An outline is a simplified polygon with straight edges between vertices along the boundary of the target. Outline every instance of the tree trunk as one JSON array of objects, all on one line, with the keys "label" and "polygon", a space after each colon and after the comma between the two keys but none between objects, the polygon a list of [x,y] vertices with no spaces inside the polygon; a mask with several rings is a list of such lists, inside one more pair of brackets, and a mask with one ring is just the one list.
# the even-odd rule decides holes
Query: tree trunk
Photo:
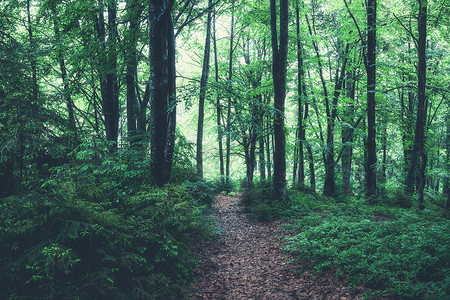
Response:
[{"label": "tree trunk", "polygon": [[250,129],[249,136],[244,136],[243,142],[245,158],[246,170],[246,180],[245,182],[246,188],[253,188],[254,184],[254,172],[256,160],[255,152],[256,148],[256,135]]},{"label": "tree trunk", "polygon": [[[223,182],[225,173],[224,168],[223,145],[222,137],[223,131],[221,123],[222,111],[220,101],[220,97],[217,93],[216,105],[217,121],[218,134],[219,160],[221,182]],[[216,13],[214,9],[213,22],[213,43],[215,59],[214,61],[215,65],[215,79],[216,83],[219,83],[219,77],[218,56],[217,51],[216,28]]]},{"label": "tree trunk", "polygon": [[326,152],[325,171],[326,169],[324,188],[324,195],[330,196],[334,196],[336,194],[335,185],[335,172],[334,149],[334,133],[335,121],[337,117],[337,105],[344,79],[344,75],[346,70],[347,59],[347,55],[349,50],[349,43],[347,43],[343,55],[341,69],[339,74],[339,68],[340,56],[343,54],[339,54],[337,62],[336,71],[334,93],[333,95],[332,106],[330,110],[327,102],[327,143]]},{"label": "tree trunk", "polygon": [[293,183],[296,184],[297,163],[298,165],[298,183],[303,183],[305,175],[304,168],[304,155],[303,148],[304,138],[303,133],[305,132],[303,124],[303,108],[302,97],[306,96],[306,89],[304,81],[303,57],[301,40],[300,31],[300,17],[299,4],[297,0],[296,11],[296,26],[297,48],[297,60],[298,64],[297,73],[297,94],[298,100],[297,123],[297,127],[295,149],[296,155],[294,155]]},{"label": "tree trunk", "polygon": [[174,26],[172,17],[170,13],[167,15],[167,19],[168,55],[168,100],[169,104],[168,111],[168,117],[167,140],[165,147],[164,154],[165,154],[164,161],[164,183],[169,183],[171,179],[171,174],[173,158],[175,143],[177,103],[176,96],[176,62],[175,43]]},{"label": "tree trunk", "polygon": [[280,37],[278,45],[277,20],[276,0],[270,0],[271,31],[273,63],[272,67],[273,71],[274,97],[274,106],[275,110],[274,125],[274,136],[275,146],[273,158],[274,165],[273,184],[273,198],[278,201],[284,202],[288,200],[286,182],[286,152],[285,154],[286,144],[284,130],[284,111],[286,92],[286,74],[287,62],[288,40],[288,0],[279,0],[280,6]]},{"label": "tree trunk", "polygon": [[108,32],[108,39],[106,40],[106,33],[104,15],[102,4],[100,2],[99,14],[96,18],[95,30],[98,38],[101,44],[105,44],[106,41],[105,53],[100,55],[99,59],[98,74],[99,72],[102,100],[102,107],[107,141],[111,143],[109,146],[111,151],[117,148],[117,144],[119,120],[118,85],[116,72],[117,64],[117,52],[116,48],[117,38],[116,9],[117,4],[115,0],[108,2],[107,8],[108,12],[108,22],[107,26]]},{"label": "tree trunk", "polygon": [[347,96],[350,100],[350,102],[345,108],[343,114],[343,119],[345,123],[349,124],[349,126],[343,126],[342,131],[342,141],[343,145],[342,156],[342,166],[343,188],[344,192],[348,195],[352,195],[351,186],[351,171],[352,165],[353,145],[352,147],[353,139],[353,134],[354,121],[353,117],[355,108],[354,109],[356,87],[355,80],[355,71],[351,71],[347,73],[346,90],[347,88]]},{"label": "tree trunk", "polygon": [[259,166],[260,176],[260,180],[265,180],[266,178],[266,174],[265,167],[266,169],[265,154],[264,146],[265,148],[264,138],[265,137],[261,136],[258,141],[259,151]]},{"label": "tree trunk", "polygon": [[[200,85],[199,110],[198,115],[197,140],[197,150],[196,154],[197,166],[197,175],[203,180],[203,149],[202,145],[203,137],[204,111],[204,105],[206,94],[207,84],[209,72],[210,53],[211,25],[211,10],[209,10],[207,17],[207,24],[205,44],[203,60],[203,64]],[[212,0],[208,0],[209,6],[212,4]]]},{"label": "tree trunk", "polygon": [[[232,99],[229,95],[227,106],[227,114],[226,121],[227,119],[226,132],[226,183],[230,185],[230,173],[231,151],[231,132],[230,134],[231,126],[231,105]],[[234,30],[234,0],[232,0],[231,7],[232,11],[231,22],[231,30],[230,37],[229,54],[228,77],[228,82],[230,90],[231,88],[231,82],[233,74],[233,64]]]},{"label": "tree trunk", "polygon": [[[404,157],[404,171],[406,175],[410,164],[410,160],[412,151],[413,138],[412,140],[413,135],[414,121],[413,117],[414,115],[414,97],[411,89],[408,89],[407,94],[408,102],[408,106],[406,107],[404,99],[405,95],[402,89],[400,98],[401,104],[401,113],[403,122],[402,127],[403,131],[402,136],[402,142]],[[403,82],[405,85],[405,79],[403,76]]]},{"label": "tree trunk", "polygon": [[[270,131],[269,132],[267,135],[265,144],[266,146],[266,150],[267,164],[266,162],[267,170],[267,178],[270,179],[272,178],[272,166],[271,153],[272,155],[271,149],[273,149],[273,147],[271,148],[272,143],[273,145],[273,133],[272,135]],[[267,116],[267,128],[271,128],[271,123],[270,116]]]},{"label": "tree trunk", "polygon": [[[61,74],[61,77],[63,85],[63,89],[64,99],[66,103],[68,114],[68,125],[67,127],[70,134],[70,138],[72,146],[74,147],[77,139],[76,127],[74,113],[74,107],[70,92],[69,84],[67,78],[67,71],[65,63],[64,54],[61,48],[58,48],[58,57]],[[63,39],[61,36],[59,25],[59,19],[56,8],[56,4],[53,4],[51,8],[54,20],[53,21],[55,37],[57,39],[58,43],[63,44]]]},{"label": "tree trunk", "polygon": [[[175,99],[173,99],[174,84],[173,79],[174,75],[174,62],[172,62],[175,50],[174,48],[174,38],[170,37],[173,31],[172,22],[170,13],[171,7],[162,0],[149,0],[149,11],[150,33],[149,40],[150,72],[150,85],[149,92],[151,104],[150,143],[151,141],[151,173],[157,186],[161,186],[168,182],[168,174],[170,174],[171,161],[167,161],[168,147],[171,138],[167,135],[175,129],[174,119],[169,115],[173,108],[169,108]],[[168,122],[173,122],[170,126]]]},{"label": "tree trunk", "polygon": [[139,29],[139,21],[137,8],[137,4],[135,0],[128,0],[127,5],[129,22],[128,43],[127,42],[128,47],[125,60],[126,64],[126,76],[127,98],[127,127],[128,141],[131,147],[135,142],[135,138],[137,127],[137,119],[136,117],[138,110],[137,111],[136,87],[137,61],[137,52],[136,48],[137,44],[137,39],[136,35]]},{"label": "tree trunk", "polygon": [[108,38],[107,63],[108,67],[106,77],[106,99],[103,99],[103,103],[105,119],[106,136],[108,141],[113,143],[112,147],[117,149],[117,144],[119,124],[119,103],[118,94],[119,94],[117,78],[117,51],[116,47],[117,39],[116,10],[117,4],[115,0],[108,2]]},{"label": "tree trunk", "polygon": [[418,30],[419,34],[418,45],[418,101],[415,137],[410,167],[408,171],[407,184],[406,192],[410,195],[412,195],[414,191],[414,184],[413,180],[415,173],[419,155],[421,156],[421,166],[419,175],[420,179],[418,190],[418,195],[419,209],[424,209],[423,196],[426,178],[425,173],[427,161],[427,155],[425,149],[425,132],[427,107],[426,90],[426,45],[427,33],[426,29],[427,23],[427,0],[418,0],[419,4],[419,15]]},{"label": "tree trunk", "polygon": [[32,74],[32,89],[31,102],[37,102],[38,100],[38,96],[39,90],[37,80],[37,61],[35,56],[36,50],[36,45],[33,36],[33,29],[31,23],[30,0],[27,0],[27,24],[29,43],[30,47],[29,56],[30,63]]},{"label": "tree trunk", "polygon": [[448,105],[447,111],[446,126],[447,124],[446,139],[446,148],[447,152],[446,159],[446,164],[445,168],[447,172],[447,176],[444,178],[443,187],[443,195],[447,194],[447,200],[445,208],[450,210],[450,181],[449,177],[450,173],[450,102]]},{"label": "tree trunk", "polygon": [[425,93],[426,75],[426,58],[425,54],[426,48],[426,0],[419,0],[419,22],[418,26],[419,30],[418,51],[418,58],[419,62],[418,71],[418,96],[416,118],[416,124],[414,136],[414,142],[410,160],[408,172],[405,184],[406,184],[406,194],[411,195],[414,193],[416,181],[416,174],[419,162],[419,157],[424,154],[425,130],[426,108],[426,97]]},{"label": "tree trunk", "polygon": [[372,201],[374,201],[377,196],[376,169],[376,149],[375,116],[375,100],[376,78],[376,11],[377,5],[376,0],[368,0],[367,13],[367,24],[368,28],[367,43],[367,109],[367,155],[366,178],[366,197]]}]

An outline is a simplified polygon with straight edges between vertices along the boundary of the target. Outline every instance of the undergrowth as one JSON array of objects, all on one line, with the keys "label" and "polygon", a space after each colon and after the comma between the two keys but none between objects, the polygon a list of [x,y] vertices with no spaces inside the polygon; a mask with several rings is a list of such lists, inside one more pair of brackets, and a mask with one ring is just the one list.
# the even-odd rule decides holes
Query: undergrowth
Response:
[{"label": "undergrowth", "polygon": [[204,211],[212,198],[212,188],[202,182],[189,182],[179,185],[169,185],[161,188],[153,187],[148,172],[150,162],[144,159],[137,160],[126,152],[111,156],[100,151],[98,146],[83,145],[74,153],[73,163],[54,169],[54,175],[39,188],[26,193],[0,200],[0,291],[0,299],[161,299],[182,298],[196,263],[190,250],[191,243],[196,240],[210,238],[214,229]]},{"label": "undergrowth", "polygon": [[390,200],[385,201],[389,204],[367,205],[363,199],[344,197],[336,199],[328,198],[311,191],[301,189],[289,191],[290,207],[274,205],[270,198],[270,184],[256,186],[254,190],[246,191],[243,203],[251,216],[261,219],[281,218],[287,221],[285,226],[287,233],[285,240],[285,250],[295,254],[306,268],[312,268],[319,272],[334,271],[341,279],[349,282],[350,286],[362,288],[363,293],[368,299],[383,296],[398,298],[425,299],[448,299],[450,292],[450,222],[439,208],[420,211],[415,208],[405,208]]}]

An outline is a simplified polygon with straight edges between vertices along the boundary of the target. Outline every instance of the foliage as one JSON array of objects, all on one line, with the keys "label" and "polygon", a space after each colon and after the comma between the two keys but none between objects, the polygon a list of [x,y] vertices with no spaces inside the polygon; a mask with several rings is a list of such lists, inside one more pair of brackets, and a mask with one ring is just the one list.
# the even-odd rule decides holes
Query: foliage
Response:
[{"label": "foliage", "polygon": [[174,150],[174,156],[172,170],[172,176],[171,181],[177,183],[181,183],[187,180],[197,180],[195,165],[193,163],[195,160],[195,144],[187,140],[185,136],[181,132],[177,130],[175,135],[176,140]]},{"label": "foliage", "polygon": [[185,186],[171,185],[161,188],[149,187],[148,162],[136,160],[127,152],[109,156],[106,145],[91,141],[81,145],[73,154],[74,162],[54,169],[54,175],[39,188],[28,193],[9,197],[0,201],[0,250],[2,254],[0,261],[0,299],[12,299],[26,297],[56,299],[155,299],[180,298],[196,263],[190,251],[190,245],[193,240],[208,238],[213,230],[201,207]]},{"label": "foliage", "polygon": [[443,299],[450,294],[450,246],[448,242],[450,235],[450,227],[449,220],[441,217],[431,211],[420,212],[383,206],[367,206],[354,200],[347,203],[334,203],[323,199],[316,202],[311,194],[291,193],[292,205],[290,227],[293,235],[285,239],[285,250],[295,253],[301,260],[308,261],[315,270],[320,271],[332,270],[355,286],[363,285],[369,289],[368,294],[400,296],[410,298]]},{"label": "foliage", "polygon": [[222,192],[229,193],[235,190],[234,184],[235,185],[231,179],[226,180],[225,176],[224,176],[216,179],[213,184],[215,188],[216,193],[220,193]]},{"label": "foliage", "polygon": [[241,203],[245,208],[247,213],[252,217],[259,220],[272,220],[283,216],[287,203],[281,203],[278,201],[273,201],[272,197],[273,189],[271,182],[266,180],[262,180],[255,184],[254,188],[244,190]]},{"label": "foliage", "polygon": [[202,181],[198,181],[194,182],[186,181],[183,186],[189,193],[195,201],[201,205],[206,205],[210,207],[214,201],[215,187],[211,182]]}]

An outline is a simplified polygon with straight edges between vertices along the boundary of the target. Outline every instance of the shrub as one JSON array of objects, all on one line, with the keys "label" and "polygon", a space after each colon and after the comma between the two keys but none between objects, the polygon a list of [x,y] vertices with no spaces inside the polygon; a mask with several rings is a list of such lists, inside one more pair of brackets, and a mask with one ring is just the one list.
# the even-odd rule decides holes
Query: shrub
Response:
[{"label": "shrub", "polygon": [[450,246],[448,242],[450,231],[448,220],[437,218],[430,220],[413,212],[404,211],[394,219],[386,218],[381,221],[374,217],[371,210],[364,211],[361,207],[362,213],[358,214],[347,213],[352,210],[331,211],[326,215],[313,212],[303,218],[297,219],[294,223],[295,230],[300,233],[286,239],[286,250],[297,254],[300,259],[307,261],[318,271],[333,270],[348,280],[354,286],[362,284],[372,289],[375,294],[380,294],[415,298],[442,299],[449,294],[450,256]]},{"label": "shrub", "polygon": [[0,203],[0,299],[34,297],[61,299],[157,299],[180,298],[183,289],[189,281],[192,270],[196,263],[191,254],[189,246],[193,240],[207,238],[212,234],[213,228],[200,206],[185,186],[170,185],[163,188],[145,187],[150,180],[143,169],[147,162],[132,162],[134,170],[128,164],[131,158],[120,153],[116,156],[110,156],[97,149],[87,147],[74,154],[77,161],[54,170],[54,176],[37,189],[29,193],[4,199]]},{"label": "shrub", "polygon": [[213,184],[209,182],[203,181],[194,181],[196,182],[185,181],[183,185],[184,187],[192,197],[195,201],[196,201],[201,205],[206,205],[209,207],[211,206],[214,200],[215,190],[215,188]]},{"label": "shrub", "polygon": [[233,186],[233,182],[229,179],[228,182],[225,177],[219,177],[219,178],[215,180],[213,184],[215,188],[215,193],[219,193],[223,192],[228,193],[232,192],[234,190]]},{"label": "shrub", "polygon": [[290,202],[286,203],[281,203],[277,201],[272,201],[272,191],[273,189],[270,181],[263,180],[255,184],[253,188],[249,189],[245,189],[242,195],[241,203],[245,208],[246,212],[248,212],[251,217],[260,220],[272,220],[280,217],[284,215],[286,211],[286,209],[290,206]]}]

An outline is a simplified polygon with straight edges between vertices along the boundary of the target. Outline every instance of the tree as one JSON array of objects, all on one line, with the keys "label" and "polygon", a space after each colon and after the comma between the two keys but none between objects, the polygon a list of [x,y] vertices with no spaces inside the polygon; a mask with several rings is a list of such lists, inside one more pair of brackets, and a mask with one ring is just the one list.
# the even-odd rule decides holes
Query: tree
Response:
[{"label": "tree", "polygon": [[288,41],[288,0],[279,0],[280,12],[280,27],[279,32],[280,37],[278,42],[277,15],[276,0],[271,0],[270,5],[272,53],[272,67],[274,91],[274,107],[275,111],[274,124],[274,135],[275,147],[273,155],[274,170],[273,175],[273,198],[281,202],[287,201],[286,172],[286,142],[284,130],[284,112],[286,92],[286,73],[287,63]]},{"label": "tree", "polygon": [[427,15],[427,0],[418,0],[419,6],[418,30],[419,36],[417,41],[418,49],[418,67],[417,71],[418,85],[418,97],[414,143],[407,176],[406,181],[406,193],[409,195],[413,195],[415,188],[415,182],[417,166],[418,166],[419,156],[421,157],[421,164],[419,176],[420,180],[418,188],[418,194],[419,208],[423,209],[423,195],[425,184],[425,172],[427,161],[427,155],[425,151],[425,130],[427,109],[426,86],[426,63]]},{"label": "tree", "polygon": [[[222,116],[222,110],[220,100],[220,96],[217,92],[216,99],[216,116],[218,132],[218,136],[219,158],[219,166],[220,170],[221,182],[223,183],[225,172],[224,166],[223,147],[223,131],[221,122]],[[214,10],[213,19],[213,40],[214,54],[215,76],[215,80],[216,84],[219,84],[219,77],[218,54],[217,50],[216,27],[216,16],[217,18],[216,10]]]},{"label": "tree", "polygon": [[[231,94],[228,98],[226,120],[226,163],[225,161],[226,183],[229,184],[230,182],[230,172],[231,150],[231,105],[232,99]],[[234,4],[235,6],[234,0],[231,0],[231,12],[230,35],[229,51],[228,68],[228,85],[231,86],[231,82],[233,77],[233,63],[234,41],[234,28],[235,26],[234,21],[235,9]]]},{"label": "tree", "polygon": [[199,108],[198,116],[197,137],[197,150],[196,154],[197,166],[197,175],[201,178],[203,178],[203,149],[202,145],[203,141],[204,109],[206,93],[208,79],[209,73],[210,62],[211,26],[212,13],[211,12],[212,0],[208,0],[208,7],[211,7],[208,11],[206,29],[206,34],[203,61],[202,73],[200,83]]},{"label": "tree", "polygon": [[117,142],[119,131],[119,91],[117,73],[117,49],[116,45],[118,41],[117,22],[116,23],[117,9],[117,0],[107,1],[108,22],[105,25],[103,2],[100,1],[98,9],[99,11],[96,20],[95,27],[99,43],[102,48],[102,52],[99,56],[100,63],[98,67],[98,73],[100,78],[102,101],[102,106],[104,117],[104,121],[107,141],[111,143],[111,150],[117,149]]},{"label": "tree", "polygon": [[[297,50],[297,93],[298,101],[297,122],[297,126],[295,142],[293,176],[293,181],[294,185],[298,179],[298,183],[303,183],[305,178],[304,165],[304,157],[303,144],[305,140],[305,131],[303,123],[303,101],[301,100],[306,100],[306,90],[304,74],[303,59],[303,52],[301,40],[300,23],[300,12],[299,1],[297,0],[296,7],[296,28]],[[297,173],[297,167],[298,169],[298,178],[296,181]]]},{"label": "tree", "polygon": [[170,178],[173,153],[173,147],[175,131],[175,103],[174,94],[175,88],[174,84],[175,72],[175,51],[174,30],[171,12],[173,2],[165,0],[149,0],[149,14],[150,32],[149,41],[151,74],[150,79],[151,119],[150,133],[151,153],[151,172],[157,186],[161,186],[169,182]]},{"label": "tree", "polygon": [[366,175],[366,197],[370,199],[377,197],[376,166],[377,157],[376,156],[375,109],[376,72],[376,19],[377,21],[376,13],[377,5],[376,0],[368,0],[367,9],[367,60],[366,64],[367,76],[367,152]]}]

